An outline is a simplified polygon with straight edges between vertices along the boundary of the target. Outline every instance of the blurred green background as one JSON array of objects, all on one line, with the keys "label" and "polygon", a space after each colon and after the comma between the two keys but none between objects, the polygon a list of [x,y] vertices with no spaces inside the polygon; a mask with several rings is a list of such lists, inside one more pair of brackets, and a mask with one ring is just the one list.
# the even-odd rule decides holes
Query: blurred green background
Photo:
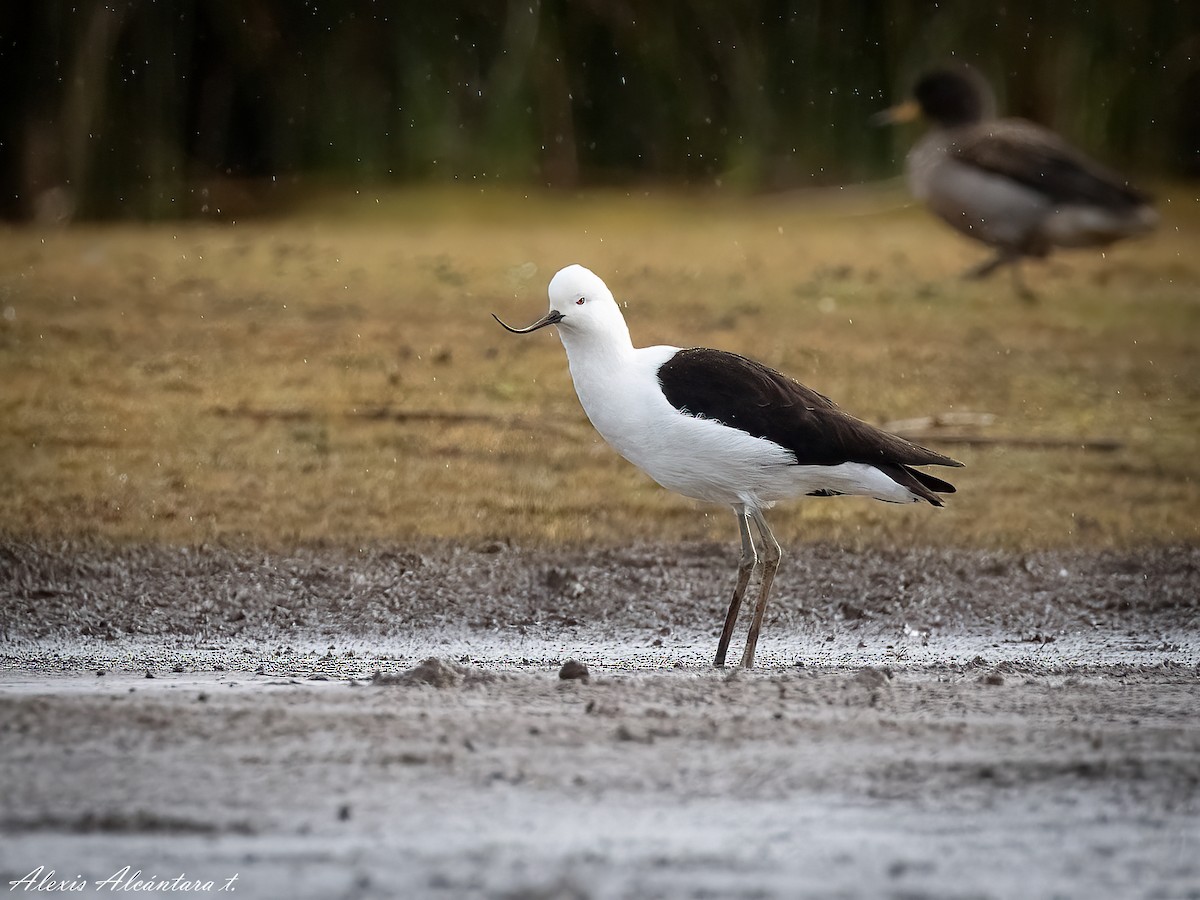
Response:
[{"label": "blurred green background", "polygon": [[856,182],[894,175],[912,135],[867,127],[868,115],[899,98],[923,66],[953,56],[976,63],[994,82],[1002,110],[1051,125],[1105,161],[1145,179],[1200,176],[1200,3],[1190,0],[974,3],[894,2],[653,2],[373,2],[369,0],[122,0],[107,2],[0,3],[0,77],[7,99],[0,109],[0,215],[11,219],[212,216],[235,218],[289,204],[314,181],[589,186],[653,182],[748,192]]}]

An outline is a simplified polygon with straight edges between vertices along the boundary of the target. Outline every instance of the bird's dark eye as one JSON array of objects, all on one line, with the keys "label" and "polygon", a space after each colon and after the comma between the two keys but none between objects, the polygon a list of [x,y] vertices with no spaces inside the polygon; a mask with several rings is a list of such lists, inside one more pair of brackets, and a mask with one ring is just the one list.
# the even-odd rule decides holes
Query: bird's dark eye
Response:
[{"label": "bird's dark eye", "polygon": [[582,305],[586,302],[584,297],[581,297],[576,300],[576,305]]}]

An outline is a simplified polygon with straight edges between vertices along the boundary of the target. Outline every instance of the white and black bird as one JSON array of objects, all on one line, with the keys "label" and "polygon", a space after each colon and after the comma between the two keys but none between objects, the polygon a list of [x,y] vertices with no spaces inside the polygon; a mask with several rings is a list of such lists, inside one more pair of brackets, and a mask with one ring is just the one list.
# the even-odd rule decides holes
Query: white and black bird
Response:
[{"label": "white and black bird", "polygon": [[[604,282],[587,268],[575,264],[558,271],[549,284],[550,312],[526,328],[512,328],[496,317],[507,330],[522,335],[553,324],[565,348],[574,385],[587,417],[609,445],[663,486],[693,499],[730,506],[736,515],[742,543],[737,579],[716,653],[715,666],[723,666],[744,595],[756,569],[761,569],[761,584],[742,660],[743,667],[752,667],[764,613],[781,552],[763,514],[774,502],[800,496],[860,495],[897,503],[925,502],[941,507],[940,493],[954,493],[953,485],[912,467],[928,465],[958,466],[962,463],[881,430],[843,412],[827,397],[768,367],[737,354],[710,349],[663,346],[635,348],[621,310]],[[761,560],[750,530],[752,522],[761,537]]]},{"label": "white and black bird", "polygon": [[1045,258],[1053,248],[1101,247],[1154,229],[1159,219],[1148,195],[1129,184],[1128,180],[1088,158],[1054,132],[1021,118],[996,118],[996,103],[990,86],[974,68],[964,65],[929,71],[915,83],[912,100],[876,115],[876,123],[895,123],[923,117],[933,125],[913,146],[906,157],[906,176],[912,195],[953,228],[998,250],[995,257],[968,271],[968,277],[984,278],[1002,265],[1011,265],[1015,285],[1024,296],[1031,296],[1019,277],[1017,262],[1023,257]]}]

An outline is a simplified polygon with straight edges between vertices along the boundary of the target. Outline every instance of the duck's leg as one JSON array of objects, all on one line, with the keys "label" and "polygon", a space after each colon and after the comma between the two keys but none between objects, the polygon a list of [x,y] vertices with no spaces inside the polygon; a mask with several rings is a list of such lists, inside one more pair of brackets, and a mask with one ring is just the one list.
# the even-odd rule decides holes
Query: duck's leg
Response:
[{"label": "duck's leg", "polygon": [[720,638],[714,663],[715,667],[724,667],[728,648],[744,595],[758,560],[749,525],[749,516],[744,507],[735,507],[735,513],[737,517],[741,541],[741,555],[739,560],[737,580]]},{"label": "duck's leg", "polygon": [[1018,256],[1010,250],[1001,248],[995,256],[978,265],[971,268],[964,272],[962,277],[969,280],[982,280],[991,275],[995,270],[1004,265],[1015,263]]},{"label": "duck's leg", "polygon": [[1033,302],[1037,300],[1037,296],[1025,283],[1022,277],[1019,265],[1022,253],[1016,250],[1008,249],[1001,249],[997,255],[981,264],[966,271],[962,276],[967,280],[982,280],[992,274],[996,269],[1006,265],[1010,267],[1012,278],[1013,287],[1017,295],[1022,299],[1028,302]]},{"label": "duck's leg", "polygon": [[1038,299],[1036,294],[1027,286],[1021,274],[1019,263],[1020,256],[1013,258],[1011,265],[1013,288],[1017,295],[1023,300],[1029,303],[1035,303]]},{"label": "duck's leg", "polygon": [[742,661],[743,668],[752,668],[754,663],[755,650],[774,577],[780,563],[782,554],[781,549],[760,510],[754,510],[751,514],[762,538],[762,576],[760,590],[749,631]]}]

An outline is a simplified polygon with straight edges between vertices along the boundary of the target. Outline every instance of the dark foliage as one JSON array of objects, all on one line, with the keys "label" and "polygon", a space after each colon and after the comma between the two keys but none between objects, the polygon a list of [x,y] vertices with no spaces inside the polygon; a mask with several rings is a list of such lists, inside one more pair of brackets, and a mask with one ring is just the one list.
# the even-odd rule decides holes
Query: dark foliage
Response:
[{"label": "dark foliage", "polygon": [[0,74],[8,97],[0,109],[0,214],[14,218],[212,215],[233,189],[284,193],[302,175],[368,182],[455,181],[569,186],[651,179],[679,184],[761,189],[840,183],[896,173],[898,151],[910,137],[870,129],[866,118],[904,93],[922,68],[952,55],[975,62],[997,86],[1003,110],[1053,126],[1106,162],[1169,174],[1200,174],[1196,109],[1200,107],[1200,5],[1172,0],[1150,2],[961,4],[922,2],[672,2],[634,4],[604,0],[410,4],[351,0],[120,0],[48,1],[0,5]]}]

